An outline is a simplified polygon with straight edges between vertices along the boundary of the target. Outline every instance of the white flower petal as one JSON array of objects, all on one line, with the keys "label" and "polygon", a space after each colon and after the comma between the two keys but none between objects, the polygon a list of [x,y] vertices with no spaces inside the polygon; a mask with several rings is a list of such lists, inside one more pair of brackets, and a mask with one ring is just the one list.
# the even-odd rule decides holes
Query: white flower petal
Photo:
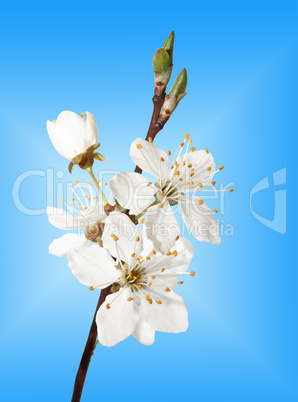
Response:
[{"label": "white flower petal", "polygon": [[86,148],[87,148],[93,145],[98,142],[98,132],[96,120],[93,114],[90,114],[92,113],[86,111],[86,135],[85,144]]},{"label": "white flower petal", "polygon": [[83,226],[79,226],[78,223],[79,215],[73,215],[69,214],[66,212],[61,208],[47,207],[46,212],[48,216],[49,220],[50,223],[54,226],[60,229],[65,230],[69,230],[76,229]]},{"label": "white flower petal", "polygon": [[[153,288],[153,287],[144,287],[144,291],[149,294],[154,303],[150,304],[143,296],[141,303],[144,314],[149,325],[157,331],[176,333],[186,331],[188,327],[188,314],[186,306],[183,299],[172,289],[168,293],[162,288],[159,290]],[[163,304],[157,304],[156,301],[161,301]]]},{"label": "white flower petal", "polygon": [[86,235],[82,234],[68,233],[57,239],[53,240],[49,247],[49,253],[58,256],[58,257],[63,256],[72,250],[76,248],[85,247],[88,245],[88,241],[85,236]]},{"label": "white flower petal", "polygon": [[[97,312],[96,321],[98,332],[98,341],[105,346],[113,346],[125,339],[135,331],[139,318],[139,313],[137,304],[134,300],[129,302],[127,299],[132,296],[131,292],[129,288],[122,288],[118,292],[108,296]],[[110,308],[105,308],[108,303]]]},{"label": "white flower petal", "polygon": [[149,208],[146,216],[145,223],[147,237],[153,242],[155,248],[162,253],[166,253],[174,246],[176,237],[179,233],[180,229],[178,223],[176,219],[173,211],[168,201],[166,199],[161,209],[160,204],[156,205]]},{"label": "white flower petal", "polygon": [[164,179],[168,178],[170,173],[169,164],[167,153],[162,150],[152,143],[149,142],[138,137],[131,145],[130,151],[130,155],[133,161],[143,170],[154,175],[158,179]]},{"label": "white flower petal", "polygon": [[159,190],[153,185],[148,186],[149,181],[145,177],[140,174],[132,172],[133,173],[123,173],[121,172],[116,175],[110,180],[109,184],[115,198],[120,204],[123,207],[130,210],[130,214],[136,215],[143,211],[151,204],[153,195]]},{"label": "white flower petal", "polygon": [[74,155],[72,154],[74,153],[71,145],[64,136],[64,132],[62,127],[57,125],[57,123],[53,123],[53,122],[48,120],[46,124],[47,124],[47,129],[49,137],[57,152],[61,154],[64,157],[68,159],[72,159]]},{"label": "white flower petal", "polygon": [[114,267],[115,263],[108,250],[97,245],[90,247],[84,247],[68,252],[69,267],[74,275],[82,284],[99,288],[104,288],[117,281],[121,275],[119,271]]},{"label": "white flower petal", "polygon": [[[106,213],[104,209],[104,203],[102,202],[98,202],[93,205],[90,206],[86,209],[82,210],[82,215],[78,216],[78,220],[86,222],[86,226],[96,223],[103,222],[107,217]],[[82,226],[81,222],[80,225]]]},{"label": "white flower petal", "polygon": [[70,159],[86,150],[86,143],[85,145],[86,133],[85,120],[79,115],[73,112],[69,111],[63,111],[58,115],[56,125],[61,128],[63,139],[63,144],[66,143],[67,145],[67,152],[71,157]]},{"label": "white flower petal", "polygon": [[204,241],[213,243],[218,245],[221,241],[219,234],[218,222],[217,222],[209,208],[206,204],[199,205],[199,197],[186,197],[180,200],[182,211],[182,215],[185,222],[188,227],[196,239],[200,241]]},{"label": "white flower petal", "polygon": [[153,344],[155,339],[155,331],[147,322],[144,318],[140,318],[132,335],[133,336],[141,343],[148,346]]},{"label": "white flower petal", "polygon": [[82,215],[73,215],[66,212],[61,208],[47,207],[46,212],[48,216],[50,223],[54,226],[60,229],[65,230],[79,229],[83,229],[89,225],[94,223],[98,223],[103,221],[107,216],[104,210],[104,203],[96,203],[95,205],[91,206],[84,210],[82,210]]},{"label": "white flower petal", "polygon": [[[170,273],[175,274],[175,272],[186,272],[192,259],[194,253],[194,249],[190,241],[184,238],[179,238],[171,249],[170,251],[175,254],[167,255],[158,255],[146,263],[146,273],[150,275],[154,273],[159,278],[163,278],[163,273],[160,272],[164,267],[165,271],[164,272],[166,275]],[[164,276],[168,278],[170,276]]]},{"label": "white flower petal", "polygon": [[[215,163],[211,153],[204,151],[206,150],[201,150],[188,153],[184,160],[184,155],[178,159],[179,169],[179,176],[174,177],[175,182],[179,184],[180,190],[185,193],[193,191],[199,191],[200,188],[204,187],[209,186],[213,178],[215,170]],[[183,178],[185,180],[183,182],[179,181],[179,178]],[[190,184],[185,185],[186,181]],[[183,161],[185,162],[183,165]]]},{"label": "white flower petal", "polygon": [[[143,248],[143,243],[141,233],[139,227],[134,224],[126,214],[121,213],[118,211],[113,211],[105,221],[105,227],[104,232],[102,238],[104,247],[108,248],[113,256],[120,259],[124,261],[130,265],[141,252]],[[111,235],[115,235],[120,239],[116,242]],[[132,256],[133,253],[136,256]]]}]

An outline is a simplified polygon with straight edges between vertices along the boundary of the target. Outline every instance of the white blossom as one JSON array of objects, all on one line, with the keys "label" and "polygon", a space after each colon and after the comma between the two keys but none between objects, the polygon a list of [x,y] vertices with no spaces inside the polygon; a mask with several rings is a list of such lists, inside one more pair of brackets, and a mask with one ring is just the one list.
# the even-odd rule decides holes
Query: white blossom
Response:
[{"label": "white blossom", "polygon": [[98,133],[96,121],[94,117],[90,112],[86,112],[79,115],[70,111],[62,111],[55,121],[47,121],[47,130],[50,138],[56,150],[64,157],[70,160],[75,157],[75,156],[84,152],[91,146],[98,142]]},{"label": "white blossom", "polygon": [[[215,164],[212,156],[208,150],[196,151],[194,147],[190,147],[191,152],[187,152],[192,141],[187,134],[178,149],[170,166],[169,161],[170,152],[165,152],[149,141],[138,138],[131,144],[130,155],[133,161],[143,170],[155,176],[157,181],[154,185],[147,179],[138,173],[119,173],[110,180],[110,186],[117,201],[132,213],[137,215],[150,205],[145,221],[148,237],[152,240],[154,245],[159,251],[164,252],[173,246],[180,229],[171,207],[179,203],[182,210],[182,217],[189,229],[197,240],[211,242],[218,245],[221,241],[218,231],[218,224],[213,215],[216,210],[211,211],[205,202],[200,198],[190,193],[201,191],[204,187],[214,184],[212,180],[215,172]],[[156,199],[155,205],[150,206],[154,194]],[[186,142],[186,152],[182,156],[182,151]],[[170,230],[162,230],[161,227],[168,227]],[[219,170],[224,167],[220,165]]]},{"label": "white blossom", "polygon": [[[96,321],[98,329],[98,339],[103,345],[112,346],[132,335],[142,343],[148,345],[154,342],[155,331],[170,332],[176,333],[184,331],[188,328],[188,316],[187,309],[183,300],[174,290],[179,275],[186,274],[193,276],[194,272],[186,272],[193,255],[193,247],[189,241],[178,237],[173,248],[163,255],[148,247],[153,244],[144,240],[138,227],[133,224],[127,215],[116,212],[112,212],[106,220],[103,236],[103,248],[96,245],[88,248],[83,247],[71,251],[68,255],[70,269],[80,282],[88,286],[90,290],[97,288],[105,288],[111,285],[112,292],[106,299],[97,312]],[[183,284],[183,280],[177,283]]]}]

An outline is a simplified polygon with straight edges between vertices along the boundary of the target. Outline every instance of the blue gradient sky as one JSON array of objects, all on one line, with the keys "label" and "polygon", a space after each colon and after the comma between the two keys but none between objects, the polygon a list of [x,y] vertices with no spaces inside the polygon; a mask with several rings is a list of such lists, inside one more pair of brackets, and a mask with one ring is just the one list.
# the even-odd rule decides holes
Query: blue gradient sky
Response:
[{"label": "blue gradient sky", "polygon": [[[196,147],[210,150],[218,164],[224,164],[225,168],[217,178],[218,183],[234,183],[235,192],[226,197],[224,214],[218,215],[224,226],[232,223],[235,236],[224,236],[220,247],[193,241],[196,251],[191,267],[198,273],[180,288],[189,309],[190,327],[186,333],[175,335],[158,333],[154,346],[144,347],[131,337],[112,349],[99,346],[92,360],[82,400],[163,401],[297,401],[297,338],[297,258],[294,254],[296,241],[293,188],[296,157],[297,71],[297,2],[283,1],[173,1],[169,3],[139,2],[88,3],[47,1],[2,4],[0,19],[1,62],[0,67],[0,114],[2,181],[7,186],[1,197],[4,212],[1,293],[1,350],[0,399],[4,401],[70,401],[74,379],[99,294],[90,292],[73,277],[67,266],[67,259],[48,255],[49,242],[62,234],[49,224],[45,215],[30,216],[20,212],[11,200],[13,183],[21,173],[32,169],[66,171],[67,161],[56,153],[47,135],[45,123],[66,109],[80,113],[88,110],[97,117],[102,153],[108,158],[104,168],[129,171],[135,167],[129,157],[130,142],[138,136],[144,137],[150,120],[153,77],[151,62],[154,51],[161,46],[171,30],[175,28],[174,76],[185,66],[189,77],[188,94],[157,139],[157,146],[174,150],[186,132],[192,136]],[[274,192],[272,173],[287,167],[287,185],[280,186],[287,191],[287,232],[283,234],[273,231],[256,220],[251,213],[249,199],[251,188],[268,175],[271,188],[253,196],[254,211],[271,220],[274,214]],[[30,209],[46,208],[46,177],[27,178],[19,189],[22,203]],[[86,179],[76,168],[73,178]],[[67,183],[71,179],[66,172],[62,180]]]}]

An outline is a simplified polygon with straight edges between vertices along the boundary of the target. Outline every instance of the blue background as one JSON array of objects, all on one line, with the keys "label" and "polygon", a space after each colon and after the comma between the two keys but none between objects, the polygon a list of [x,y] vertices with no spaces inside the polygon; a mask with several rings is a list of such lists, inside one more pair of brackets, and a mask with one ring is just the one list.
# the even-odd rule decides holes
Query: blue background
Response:
[{"label": "blue background", "polygon": [[[1,56],[0,83],[1,177],[6,189],[1,192],[3,245],[1,279],[1,364],[0,369],[1,401],[70,401],[74,379],[99,294],[89,291],[72,276],[65,259],[48,255],[48,244],[62,233],[50,225],[42,210],[38,216],[25,215],[15,205],[12,198],[13,183],[21,173],[32,170],[66,171],[62,181],[88,178],[76,168],[71,179],[67,172],[67,161],[56,153],[47,135],[45,123],[47,119],[54,120],[61,110],[91,111],[97,119],[102,152],[108,160],[102,168],[129,171],[135,167],[129,157],[130,142],[138,136],[145,137],[151,114],[153,83],[151,61],[154,51],[161,46],[173,28],[176,33],[173,77],[186,66],[189,78],[188,93],[155,142],[162,148],[175,150],[185,132],[193,136],[195,147],[210,150],[218,163],[226,167],[216,178],[219,183],[234,183],[235,193],[226,195],[224,212],[219,215],[224,225],[233,224],[235,236],[224,236],[220,246],[197,242],[191,238],[196,250],[191,267],[198,274],[179,289],[189,308],[190,327],[187,332],[178,335],[157,333],[155,345],[148,347],[142,346],[132,337],[112,348],[98,347],[90,365],[82,400],[163,401],[298,401],[297,380],[297,272],[294,187],[296,181],[297,51],[297,2],[284,1],[112,2],[46,2],[3,2],[1,6],[0,27]],[[251,188],[263,178],[269,176],[271,188],[254,195],[253,208],[259,214],[273,220],[274,202],[273,172],[287,167],[287,185],[280,186],[287,190],[287,232],[281,234],[263,225],[251,214],[249,201]],[[46,208],[46,176],[33,176],[21,184],[20,195],[23,205],[33,210]],[[210,203],[214,208],[219,203],[215,200]]]}]

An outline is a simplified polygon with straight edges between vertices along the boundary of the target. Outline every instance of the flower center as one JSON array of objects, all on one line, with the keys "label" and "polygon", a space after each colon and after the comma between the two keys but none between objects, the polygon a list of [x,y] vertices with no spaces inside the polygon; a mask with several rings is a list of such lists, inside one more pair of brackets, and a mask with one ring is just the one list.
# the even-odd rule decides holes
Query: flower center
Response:
[{"label": "flower center", "polygon": [[165,184],[160,184],[162,183],[156,182],[155,185],[161,190],[155,196],[155,197],[158,202],[162,202],[165,198],[167,198],[171,206],[178,204],[177,200],[179,196],[179,189],[177,183],[173,182],[172,180],[168,180]]},{"label": "flower center", "polygon": [[122,277],[118,282],[121,287],[129,286],[131,290],[132,291],[136,291],[140,290],[142,285],[146,284],[145,268],[140,265],[136,265],[132,268],[125,264],[123,267],[123,273]]}]

